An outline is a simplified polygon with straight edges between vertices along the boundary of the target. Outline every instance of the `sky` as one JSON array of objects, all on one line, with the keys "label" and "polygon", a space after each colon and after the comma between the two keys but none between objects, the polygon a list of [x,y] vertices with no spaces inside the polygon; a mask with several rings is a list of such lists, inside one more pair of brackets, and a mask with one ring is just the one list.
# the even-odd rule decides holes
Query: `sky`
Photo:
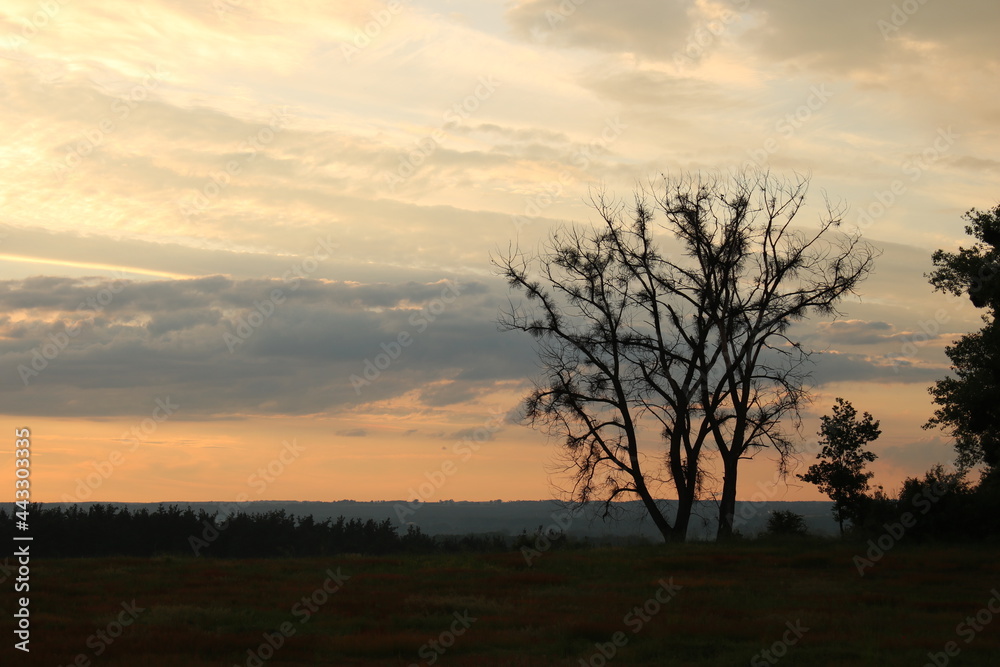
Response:
[{"label": "sky", "polygon": [[[666,174],[717,173],[752,167],[811,178],[808,203],[795,222],[815,229],[829,202],[844,209],[842,230],[859,232],[882,252],[871,277],[831,316],[815,316],[793,329],[802,344],[817,351],[809,405],[797,437],[806,452],[838,395],[882,421],[873,482],[894,493],[903,479],[955,458],[945,434],[920,428],[934,411],[926,388],[949,371],[944,346],[981,324],[968,300],[933,292],[926,279],[934,249],[968,245],[962,214],[1000,201],[1000,51],[996,39],[1000,5],[993,0],[840,1],[754,0],[301,1],[285,0],[5,1],[0,11],[0,353],[0,408],[9,427],[4,467],[13,465],[13,428],[31,428],[34,501],[440,500],[547,499],[567,482],[556,471],[560,442],[518,423],[518,403],[541,373],[529,338],[497,328],[498,310],[511,296],[489,259],[513,246],[531,251],[560,225],[596,223],[589,195],[599,188],[625,200]],[[741,469],[740,498],[823,500],[810,484],[774,482],[774,459],[764,452]]]}]

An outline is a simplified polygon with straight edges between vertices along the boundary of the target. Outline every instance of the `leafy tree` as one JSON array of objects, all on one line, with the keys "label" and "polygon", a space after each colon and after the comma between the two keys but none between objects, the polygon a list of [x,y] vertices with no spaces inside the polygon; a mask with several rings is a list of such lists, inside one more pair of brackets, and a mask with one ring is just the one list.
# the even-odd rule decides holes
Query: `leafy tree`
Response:
[{"label": "leafy tree", "polygon": [[854,515],[851,519],[853,531],[861,535],[867,535],[876,537],[884,532],[886,523],[898,521],[900,517],[899,500],[885,492],[883,486],[879,485],[870,493],[858,497],[854,510]]},{"label": "leafy tree", "polygon": [[928,277],[935,290],[951,293],[957,296],[967,293],[974,306],[988,310],[983,316],[985,326],[977,332],[967,334],[946,350],[956,376],[937,381],[929,390],[935,404],[939,406],[924,428],[943,427],[955,440],[958,467],[964,469],[983,464],[994,470],[1000,467],[1000,323],[996,320],[1000,309],[1000,204],[991,211],[983,212],[973,209],[964,215],[968,223],[964,231],[978,240],[971,248],[960,247],[956,254],[937,249],[932,257],[936,268]]},{"label": "leafy tree", "polygon": [[878,438],[881,433],[878,422],[866,411],[861,419],[857,420],[857,412],[850,402],[838,397],[833,407],[833,415],[821,417],[820,441],[822,448],[817,457],[821,461],[811,465],[805,475],[796,475],[803,481],[814,484],[834,501],[833,514],[839,525],[841,537],[844,532],[843,522],[846,518],[856,523],[860,518],[860,510],[867,497],[868,481],[874,474],[865,470],[865,464],[878,458],[864,447]]},{"label": "leafy tree", "polygon": [[[528,305],[512,303],[501,317],[501,326],[533,335],[546,377],[525,400],[527,422],[564,439],[565,469],[574,484],[568,493],[575,502],[602,501],[608,514],[617,500],[639,498],[665,540],[685,540],[693,504],[706,480],[700,460],[710,447],[719,453],[724,474],[719,509],[719,539],[733,536],[738,463],[766,447],[778,452],[781,469],[794,447],[782,428],[783,417],[796,417],[803,397],[809,351],[787,337],[790,324],[816,311],[826,314],[870,272],[875,252],[858,237],[839,234],[837,213],[830,209],[817,228],[808,231],[791,226],[806,197],[808,180],[779,181],[762,172],[743,172],[727,182],[717,178],[690,177],[666,180],[654,206],[638,194],[631,210],[598,197],[593,203],[604,223],[593,229],[572,228],[555,231],[543,251],[530,258],[517,249],[494,261],[513,289],[524,294]],[[665,253],[654,239],[653,208],[664,214],[664,228],[677,239],[678,254]],[[668,519],[659,501],[670,483],[679,502],[675,519]],[[649,424],[662,436],[662,450],[648,444]]]},{"label": "leafy tree", "polygon": [[917,539],[965,539],[981,537],[989,530],[982,521],[989,518],[977,511],[975,493],[970,483],[965,478],[967,470],[947,471],[943,465],[936,464],[921,478],[906,478],[899,495],[899,507],[909,511],[918,518],[915,524],[908,533]]}]

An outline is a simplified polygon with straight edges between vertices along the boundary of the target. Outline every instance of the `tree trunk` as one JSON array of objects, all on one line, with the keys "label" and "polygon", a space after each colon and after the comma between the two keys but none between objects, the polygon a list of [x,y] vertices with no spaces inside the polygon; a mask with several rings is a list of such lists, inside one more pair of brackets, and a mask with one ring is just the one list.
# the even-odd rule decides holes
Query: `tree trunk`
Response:
[{"label": "tree trunk", "polygon": [[725,541],[733,538],[733,524],[735,516],[737,481],[737,471],[738,455],[724,460],[724,475],[722,495],[719,510],[719,520],[717,534],[717,541]]},{"label": "tree trunk", "polygon": [[651,518],[665,541],[669,543],[685,542],[693,503],[694,488],[691,484],[682,490],[678,488],[678,510],[672,526],[665,516],[660,507],[650,493],[642,478],[635,480],[637,492]]},{"label": "tree trunk", "polygon": [[674,531],[673,541],[678,542],[685,542],[689,525],[691,513],[693,508],[693,493],[685,494],[684,498],[678,498],[677,514],[674,523]]},{"label": "tree trunk", "polygon": [[672,527],[663,515],[660,508],[644,486],[638,489],[640,497],[649,515],[666,542],[676,541],[676,534],[675,536],[676,525]]}]

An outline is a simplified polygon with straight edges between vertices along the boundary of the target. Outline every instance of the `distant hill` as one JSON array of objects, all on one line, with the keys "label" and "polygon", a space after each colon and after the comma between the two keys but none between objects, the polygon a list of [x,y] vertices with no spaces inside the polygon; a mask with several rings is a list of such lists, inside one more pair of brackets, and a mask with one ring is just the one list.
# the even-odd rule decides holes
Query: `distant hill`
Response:
[{"label": "distant hill", "polygon": [[[340,518],[384,521],[387,517],[400,527],[413,524],[429,535],[448,535],[480,533],[499,533],[514,535],[526,531],[533,534],[538,528],[561,527],[569,535],[579,537],[644,536],[654,540],[659,539],[657,531],[638,502],[616,503],[617,520],[599,519],[596,505],[572,514],[556,501],[493,501],[489,502],[445,501],[416,504],[399,501],[362,502],[342,500],[329,502],[309,501],[258,501],[241,504],[239,510],[249,513],[262,513],[277,510],[300,516],[310,515],[318,521]],[[803,516],[810,532],[819,535],[836,533],[838,529],[831,515],[831,503],[819,501],[803,502],[738,502],[735,526],[743,535],[751,536],[764,531],[770,511],[791,511]],[[688,536],[691,540],[714,539],[717,513],[714,502],[703,501],[697,504],[691,520]],[[161,505],[205,510],[210,513],[236,509],[235,503],[170,501],[159,503],[78,503],[82,509],[94,504],[124,505],[132,511],[144,508],[153,511]],[[669,518],[673,515],[673,501],[663,500]],[[68,506],[68,503],[44,503],[43,506]]]}]

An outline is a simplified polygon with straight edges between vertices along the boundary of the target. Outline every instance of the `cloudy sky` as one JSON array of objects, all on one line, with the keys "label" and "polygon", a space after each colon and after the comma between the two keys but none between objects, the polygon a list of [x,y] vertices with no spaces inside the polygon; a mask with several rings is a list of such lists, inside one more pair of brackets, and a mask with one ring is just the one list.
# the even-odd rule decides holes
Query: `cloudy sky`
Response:
[{"label": "cloudy sky", "polygon": [[[953,458],[948,441],[919,427],[933,412],[925,388],[946,373],[945,344],[978,325],[976,312],[962,300],[933,293],[924,277],[933,250],[965,244],[962,213],[1000,200],[1000,54],[996,39],[1000,7],[994,0],[804,2],[800,0],[445,0],[332,3],[302,0],[8,1],[0,9],[0,300],[0,402],[7,424],[34,431],[35,500],[401,499],[436,477],[429,499],[550,498],[556,442],[513,422],[513,410],[538,371],[529,340],[496,330],[497,308],[507,301],[506,286],[492,272],[488,256],[514,242],[530,250],[559,224],[595,222],[587,195],[597,186],[624,197],[660,175],[754,166],[811,176],[810,203],[797,222],[816,226],[826,199],[849,207],[844,220],[882,250],[874,274],[834,320],[814,319],[795,331],[805,345],[820,351],[802,440],[814,441],[820,415],[841,395],[883,421],[875,481],[894,491],[903,478]],[[771,479],[773,466],[764,454],[743,472],[743,497]],[[821,499],[813,487],[781,485],[774,499]]]}]

